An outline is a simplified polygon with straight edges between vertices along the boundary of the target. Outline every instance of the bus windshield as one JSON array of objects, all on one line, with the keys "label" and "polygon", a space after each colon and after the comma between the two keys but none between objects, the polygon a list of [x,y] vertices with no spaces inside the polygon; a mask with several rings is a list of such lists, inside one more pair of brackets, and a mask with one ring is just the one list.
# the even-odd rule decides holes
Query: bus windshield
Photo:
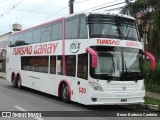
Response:
[{"label": "bus windshield", "polygon": [[108,38],[119,39],[135,41],[139,41],[139,37],[137,27],[135,20],[130,19],[116,16],[102,15],[94,15],[96,14],[88,16],[88,21],[90,34],[90,38]]},{"label": "bus windshield", "polygon": [[142,58],[142,54],[138,53],[138,50],[136,54],[135,52],[115,51],[116,52],[110,51],[105,52],[103,51],[97,51],[98,61],[98,63],[97,68],[94,68],[90,67],[90,75],[92,78],[104,80],[110,80],[125,81],[129,81],[141,79],[143,78],[142,69],[142,63],[143,59]]}]

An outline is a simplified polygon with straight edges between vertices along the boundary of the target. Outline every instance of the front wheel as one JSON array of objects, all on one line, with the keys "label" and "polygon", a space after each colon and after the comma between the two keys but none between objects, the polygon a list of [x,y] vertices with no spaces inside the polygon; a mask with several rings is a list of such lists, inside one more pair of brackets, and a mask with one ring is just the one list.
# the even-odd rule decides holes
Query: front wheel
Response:
[{"label": "front wheel", "polygon": [[69,91],[68,87],[64,82],[61,87],[61,97],[62,101],[67,102],[69,102]]}]

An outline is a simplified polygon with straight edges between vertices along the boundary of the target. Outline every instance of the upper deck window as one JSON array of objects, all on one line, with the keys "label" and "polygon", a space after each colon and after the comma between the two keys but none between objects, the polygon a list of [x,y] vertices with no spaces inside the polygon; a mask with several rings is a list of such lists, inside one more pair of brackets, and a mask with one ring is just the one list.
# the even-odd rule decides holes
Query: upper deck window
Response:
[{"label": "upper deck window", "polygon": [[62,20],[55,22],[52,24],[52,30],[51,41],[57,40],[61,40],[62,38],[62,28],[63,24],[62,26]]},{"label": "upper deck window", "polygon": [[40,43],[41,31],[41,29],[35,29],[33,32],[33,43]]},{"label": "upper deck window", "polygon": [[80,21],[80,38],[87,38],[88,37],[87,26],[86,21],[86,17],[83,15],[82,14]]},{"label": "upper deck window", "polygon": [[32,31],[30,30],[31,31],[27,31],[26,34],[26,44],[32,44],[33,40],[32,42]]},{"label": "upper deck window", "polygon": [[78,29],[79,25],[78,27],[79,23],[79,17],[77,16],[73,16],[75,17],[67,18],[66,21],[66,27],[65,36],[67,39],[71,39],[78,38]]},{"label": "upper deck window", "polygon": [[50,26],[45,26],[42,28],[41,35],[41,42],[45,42],[50,41],[51,37],[51,26],[49,25]]},{"label": "upper deck window", "polygon": [[68,39],[84,39],[88,37],[87,33],[88,34],[87,30],[86,17],[85,15],[77,15],[66,19],[65,28],[65,38]]},{"label": "upper deck window", "polygon": [[96,15],[89,15],[88,17],[88,21],[87,21],[89,25],[90,33],[90,38],[107,38],[120,39],[124,40],[139,41],[139,37],[137,27],[135,20],[130,19],[117,16],[105,15],[98,15],[94,14]]},{"label": "upper deck window", "polygon": [[[47,24],[38,26],[39,27],[34,27],[28,30],[25,30],[15,34],[11,35],[9,39],[10,43],[9,47],[14,47],[22,45],[26,45],[39,43],[53,41],[58,40],[62,40],[63,36],[63,32],[65,33],[64,37],[66,38],[64,39],[87,39],[88,37],[87,27],[86,20],[86,16],[83,14],[79,14],[81,15],[77,15],[70,17],[66,18],[65,20],[65,24],[63,25],[63,21],[62,19],[54,22],[52,23]],[[64,32],[63,27],[64,26],[65,30]]]}]

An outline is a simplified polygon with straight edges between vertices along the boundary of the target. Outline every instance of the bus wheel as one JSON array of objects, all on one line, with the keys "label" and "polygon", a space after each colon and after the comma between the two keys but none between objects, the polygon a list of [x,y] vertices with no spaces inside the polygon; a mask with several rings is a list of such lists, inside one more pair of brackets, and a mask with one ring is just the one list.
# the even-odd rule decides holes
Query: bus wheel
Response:
[{"label": "bus wheel", "polygon": [[20,77],[18,75],[17,80],[17,88],[21,89],[22,88],[21,83]]},{"label": "bus wheel", "polygon": [[16,88],[17,88],[17,82],[15,77],[13,75],[12,80],[12,86]]},{"label": "bus wheel", "polygon": [[69,102],[69,92],[68,87],[64,82],[61,87],[61,97],[62,101],[67,102]]}]

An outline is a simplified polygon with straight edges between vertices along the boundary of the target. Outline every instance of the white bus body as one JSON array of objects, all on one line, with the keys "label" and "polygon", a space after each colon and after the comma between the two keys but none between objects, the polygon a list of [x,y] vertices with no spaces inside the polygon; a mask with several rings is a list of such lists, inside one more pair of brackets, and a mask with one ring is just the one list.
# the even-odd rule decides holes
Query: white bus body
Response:
[{"label": "white bus body", "polygon": [[[6,69],[7,73],[6,78],[8,81],[12,82],[14,87],[19,87],[24,86],[33,89],[56,96],[61,97],[65,101],[73,101],[87,105],[95,105],[136,104],[144,102],[145,91],[144,86],[144,81],[142,73],[143,71],[143,54],[144,52],[142,44],[139,39],[137,28],[133,18],[123,15],[104,13],[93,13],[87,13],[75,14],[65,18],[63,18],[16,33],[10,36],[10,44],[7,48],[7,58]],[[147,52],[144,53],[151,58],[152,65],[152,69],[154,69],[154,59],[152,55]],[[110,27],[107,33],[103,33],[102,27],[107,29],[107,25]],[[116,33],[109,33],[111,30]],[[124,27],[122,32],[122,26]],[[99,32],[101,33],[94,33]]]}]

